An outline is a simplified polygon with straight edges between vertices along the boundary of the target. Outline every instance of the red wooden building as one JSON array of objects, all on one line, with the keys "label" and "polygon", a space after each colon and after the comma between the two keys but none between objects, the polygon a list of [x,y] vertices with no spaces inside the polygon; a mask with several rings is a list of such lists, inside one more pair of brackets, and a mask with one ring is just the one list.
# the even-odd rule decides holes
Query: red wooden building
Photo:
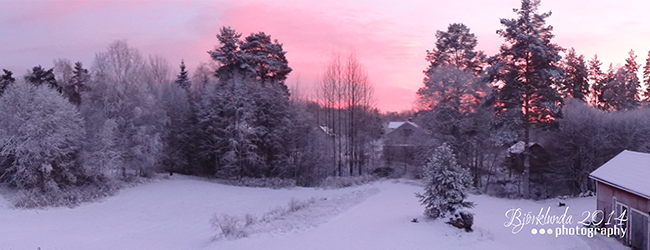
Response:
[{"label": "red wooden building", "polygon": [[[624,213],[627,220],[622,226],[628,229],[624,238],[620,239],[624,244],[629,245],[635,249],[650,250],[648,244],[650,236],[648,230],[649,226],[650,198],[650,154],[625,150],[613,158],[591,173],[589,177],[597,182],[597,210],[602,211],[605,216],[606,221],[613,210],[614,212],[614,218]],[[612,221],[613,224],[618,222]]]}]

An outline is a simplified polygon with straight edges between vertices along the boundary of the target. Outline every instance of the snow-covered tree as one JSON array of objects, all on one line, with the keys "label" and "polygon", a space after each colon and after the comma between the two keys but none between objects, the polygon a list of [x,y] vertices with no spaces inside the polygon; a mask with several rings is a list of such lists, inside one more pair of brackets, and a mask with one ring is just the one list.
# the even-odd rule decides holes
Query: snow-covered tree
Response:
[{"label": "snow-covered tree", "polygon": [[83,121],[75,106],[67,101],[62,95],[55,90],[47,86],[36,86],[20,82],[9,87],[0,100],[0,153],[2,180],[19,189],[23,190],[36,189],[42,192],[56,192],[69,185],[77,184],[87,173],[79,163],[77,157],[81,147],[81,131],[83,127]]},{"label": "snow-covered tree", "polygon": [[68,59],[59,58],[59,59],[54,60],[54,71],[53,71],[55,78],[56,82],[63,88],[67,85],[68,85],[70,81],[73,76],[73,69],[71,61]]},{"label": "snow-covered tree", "polygon": [[194,71],[190,80],[192,84],[191,87],[192,90],[199,90],[195,92],[201,92],[200,90],[204,87],[210,83],[214,83],[216,80],[215,73],[218,67],[214,61],[210,61],[208,62],[200,62]]},{"label": "snow-covered tree", "polygon": [[139,51],[137,49],[129,47],[125,40],[118,40],[108,45],[107,51],[103,52],[97,53],[94,60],[93,69],[93,75],[100,76],[117,84],[132,83],[142,82],[146,76],[146,63]]},{"label": "snow-covered tree", "polygon": [[263,129],[255,127],[255,114],[253,93],[257,83],[249,78],[239,76],[220,81],[220,83],[206,86],[197,106],[197,133],[197,153],[203,164],[203,174],[216,174],[221,177],[229,178],[233,177],[256,176],[262,162],[257,143]]},{"label": "snow-covered tree", "polygon": [[199,154],[206,173],[215,173],[229,177],[254,176],[279,176],[285,173],[289,152],[285,147],[290,138],[288,133],[291,129],[291,122],[289,118],[289,93],[284,81],[290,71],[281,45],[262,32],[248,36],[245,40],[241,40],[241,34],[230,28],[224,27],[217,36],[220,45],[208,53],[219,66],[215,73],[218,83],[205,88],[196,107],[198,124]]},{"label": "snow-covered tree", "polygon": [[457,210],[463,208],[470,208],[474,206],[474,202],[464,201],[467,197],[466,191],[472,185],[472,179],[470,173],[457,164],[455,156],[451,148],[445,143],[438,147],[428,161],[424,168],[423,174],[424,190],[424,194],[415,193],[425,207],[425,215],[432,218],[441,218],[453,213]]},{"label": "snow-covered tree", "polygon": [[[105,148],[112,148],[118,156],[116,159],[121,159],[120,163],[109,165],[120,169],[106,169],[115,177],[128,178],[134,175],[145,176],[149,175],[158,169],[161,160],[163,129],[166,118],[161,100],[159,85],[151,75],[138,50],[129,47],[123,40],[110,44],[107,52],[98,53],[95,59],[93,68],[94,78],[88,85],[90,90],[84,93],[80,109],[86,121],[87,137],[90,145],[85,155],[92,156],[103,155],[91,150],[101,150]],[[109,161],[105,159],[94,159],[88,161],[101,163]],[[101,138],[110,134],[115,135],[114,139],[106,138],[100,140],[95,138]],[[110,141],[114,145],[93,145]],[[112,126],[113,121],[117,126]],[[116,131],[110,132],[115,127]]]},{"label": "snow-covered tree", "polygon": [[561,116],[561,108],[562,98],[552,86],[563,77],[562,71],[556,64],[561,58],[559,54],[561,47],[551,42],[553,27],[546,24],[545,19],[549,17],[551,12],[538,14],[539,0],[522,0],[520,9],[514,9],[518,16],[516,19],[501,19],[501,24],[506,27],[496,32],[508,42],[501,46],[499,54],[490,59],[491,66],[487,71],[495,87],[493,92],[488,99],[498,115],[504,117],[513,117],[521,122],[522,141],[524,141],[524,169],[522,177],[522,194],[524,198],[529,198],[530,168],[530,155],[529,151],[530,131],[534,125],[544,125],[553,124],[556,118]]},{"label": "snow-covered tree", "polygon": [[169,82],[171,75],[171,67],[168,61],[163,57],[159,55],[150,55],[148,60],[146,66],[147,77],[150,82],[157,84],[165,84]]}]

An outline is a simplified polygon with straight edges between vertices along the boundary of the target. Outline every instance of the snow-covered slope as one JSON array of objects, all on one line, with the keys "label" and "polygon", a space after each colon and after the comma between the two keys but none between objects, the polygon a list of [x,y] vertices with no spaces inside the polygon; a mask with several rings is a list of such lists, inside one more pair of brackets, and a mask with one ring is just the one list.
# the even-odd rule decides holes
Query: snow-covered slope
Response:
[{"label": "snow-covered slope", "polygon": [[[484,196],[469,196],[476,203],[474,232],[466,233],[439,221],[426,221],[422,215],[423,209],[413,194],[422,188],[400,181],[388,180],[360,187],[332,190],[304,188],[282,189],[250,188],[222,185],[191,177],[175,176],[168,180],[161,180],[127,189],[98,203],[84,204],[75,208],[52,208],[44,210],[26,210],[10,208],[6,202],[0,200],[0,249],[118,249],[348,249],[591,249],[625,249],[618,242],[602,237],[535,235],[530,233],[531,227],[525,227],[519,234],[513,234],[510,228],[504,227],[507,209],[516,208],[537,213],[541,207],[550,206],[558,210],[556,201],[538,202],[500,199]],[[286,207],[291,199],[307,200],[313,197],[317,202],[278,221],[256,227],[256,231],[246,238],[213,240],[216,232],[208,222],[216,213],[240,216],[251,214],[259,217],[278,206]],[[592,197],[566,200],[575,221],[580,220],[582,211],[595,209],[595,201]],[[418,217],[419,223],[409,222]],[[279,231],[273,227],[283,227]]]}]

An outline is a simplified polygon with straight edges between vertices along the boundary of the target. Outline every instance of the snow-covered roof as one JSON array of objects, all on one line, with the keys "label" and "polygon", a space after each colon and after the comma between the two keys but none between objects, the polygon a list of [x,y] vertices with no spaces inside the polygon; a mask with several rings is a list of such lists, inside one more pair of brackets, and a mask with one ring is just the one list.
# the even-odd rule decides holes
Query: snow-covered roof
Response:
[{"label": "snow-covered roof", "polygon": [[389,122],[388,128],[391,129],[395,129],[399,127],[400,126],[406,122]]},{"label": "snow-covered roof", "polygon": [[650,177],[650,154],[625,150],[601,166],[590,174],[590,178],[613,186],[641,196],[650,199],[650,182],[647,177]]},{"label": "snow-covered roof", "polygon": [[[521,154],[525,150],[524,145],[526,144],[522,141],[520,141],[515,144],[511,146],[508,150],[509,153],[517,154]],[[539,143],[533,142],[529,142],[529,147]]]},{"label": "snow-covered roof", "polygon": [[328,128],[330,127],[324,126],[319,126],[320,129],[328,135],[331,135],[329,136],[333,135],[333,133],[332,129]]},{"label": "snow-covered roof", "polygon": [[395,129],[401,126],[406,123],[407,123],[417,128],[418,126],[414,123],[410,122],[406,121],[408,122],[389,122],[388,127],[390,129]]}]

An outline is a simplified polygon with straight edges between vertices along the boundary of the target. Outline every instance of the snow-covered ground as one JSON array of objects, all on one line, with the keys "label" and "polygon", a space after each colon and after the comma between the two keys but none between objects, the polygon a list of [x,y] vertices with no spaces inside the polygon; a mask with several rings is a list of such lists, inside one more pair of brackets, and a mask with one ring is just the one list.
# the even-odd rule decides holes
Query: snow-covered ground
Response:
[{"label": "snow-covered ground", "polygon": [[[535,201],[501,199],[480,195],[469,196],[478,205],[472,210],[475,214],[474,232],[466,233],[440,221],[427,221],[422,214],[423,210],[413,193],[422,191],[421,187],[404,180],[386,180],[364,186],[333,190],[306,188],[279,189],[251,188],[222,185],[197,178],[175,175],[170,179],[157,181],[122,190],[119,194],[95,203],[84,204],[75,208],[51,208],[43,210],[13,209],[4,199],[0,199],[0,250],[11,249],[73,250],[78,249],[313,249],[325,249],[508,249],[628,249],[612,239],[598,235],[592,238],[584,236],[563,236],[531,234],[532,225],[527,225],[517,234],[512,234],[512,227],[504,227],[506,210],[519,207],[525,213],[529,211],[537,214],[541,208],[551,207],[550,214],[563,214],[565,207],[558,207],[557,200]],[[219,232],[209,224],[216,213],[242,217],[248,214],[258,217],[257,223],[245,229],[250,233],[248,237],[236,239],[214,237]],[[590,197],[565,200],[575,228],[583,212],[595,210],[595,199]],[[261,218],[278,207],[286,207],[292,198],[303,201],[312,200],[311,204],[305,208],[265,221]],[[553,228],[557,225],[547,225],[542,228]],[[417,217],[418,223],[410,222]]]}]

